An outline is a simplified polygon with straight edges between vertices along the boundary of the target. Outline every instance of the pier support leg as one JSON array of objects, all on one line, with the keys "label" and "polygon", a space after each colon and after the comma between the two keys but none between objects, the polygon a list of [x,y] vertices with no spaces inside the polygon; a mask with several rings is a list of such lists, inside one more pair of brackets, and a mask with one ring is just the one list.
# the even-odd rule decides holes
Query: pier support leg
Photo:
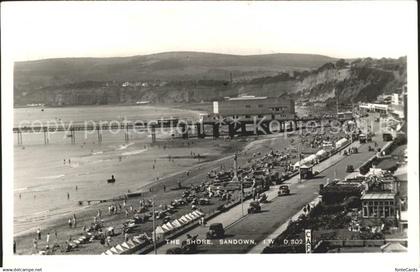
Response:
[{"label": "pier support leg", "polygon": [[125,138],[125,142],[128,143],[129,141],[129,135],[128,128],[126,125],[125,129],[125,133],[124,134]]},{"label": "pier support leg", "polygon": [[75,138],[75,131],[73,127],[70,129],[71,137],[71,144],[75,144],[76,143]]},{"label": "pier support leg", "polygon": [[49,137],[47,128],[44,128],[43,135],[44,133],[44,144],[48,144],[49,142]]},{"label": "pier support leg", "polygon": [[185,124],[180,124],[182,133],[182,138],[184,139],[188,139],[188,126]]},{"label": "pier support leg", "polygon": [[235,128],[233,123],[232,123],[228,125],[228,129],[229,135],[230,138],[234,138],[235,134]]},{"label": "pier support leg", "polygon": [[197,133],[197,137],[200,138],[205,138],[204,125],[202,123],[198,123],[197,125],[196,123]]},{"label": "pier support leg", "polygon": [[23,132],[19,131],[17,133],[17,139],[18,145],[22,145],[23,144],[23,140],[22,133]]},{"label": "pier support leg", "polygon": [[151,127],[151,132],[152,144],[155,144],[156,142],[156,128],[153,124]]},{"label": "pier support leg", "polygon": [[246,136],[247,134],[246,127],[246,123],[242,123],[240,124],[241,128],[241,134],[242,136]]},{"label": "pier support leg", "polygon": [[98,144],[101,144],[102,142],[102,131],[100,127],[97,127],[97,134],[98,140]]},{"label": "pier support leg", "polygon": [[213,138],[219,138],[220,135],[219,130],[219,124],[213,124]]}]

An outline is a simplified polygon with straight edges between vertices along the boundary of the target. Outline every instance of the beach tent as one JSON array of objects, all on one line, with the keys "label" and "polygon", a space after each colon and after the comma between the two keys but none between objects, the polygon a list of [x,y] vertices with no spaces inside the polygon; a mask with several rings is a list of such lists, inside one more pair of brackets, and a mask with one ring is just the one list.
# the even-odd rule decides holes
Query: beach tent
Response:
[{"label": "beach tent", "polygon": [[199,215],[198,215],[193,212],[192,212],[189,214],[192,218],[193,216],[194,221],[195,220],[201,216]]},{"label": "beach tent", "polygon": [[294,165],[294,169],[296,169],[294,170],[299,169],[300,166],[304,166],[308,164],[310,164],[310,160],[309,162],[307,158],[304,159],[301,159],[303,160],[296,162]]},{"label": "beach tent", "polygon": [[202,215],[202,213],[200,213],[197,209],[196,211],[192,212],[193,214],[199,217],[203,216]]},{"label": "beach tent", "polygon": [[321,149],[321,150],[318,151],[315,155],[316,155],[318,159],[322,159],[327,157],[328,155],[328,153],[326,151]]},{"label": "beach tent", "polygon": [[126,243],[128,242],[124,242],[120,245],[126,250],[132,248]]},{"label": "beach tent", "polygon": [[164,225],[171,230],[175,229],[174,228],[174,226],[172,226],[170,222],[168,222]]},{"label": "beach tent", "polygon": [[183,225],[187,224],[188,222],[186,219],[181,217],[182,218],[177,219],[178,221],[179,222]]},{"label": "beach tent", "polygon": [[119,244],[115,247],[118,251],[123,252],[127,249],[125,249]]},{"label": "beach tent", "polygon": [[345,145],[348,141],[346,138],[341,138],[343,139],[338,140],[335,145],[337,147],[335,148],[340,148]]},{"label": "beach tent", "polygon": [[189,219],[189,221],[193,221],[194,220],[194,216],[193,218],[190,214],[186,214],[185,217]]},{"label": "beach tent", "polygon": [[100,254],[102,255],[106,255],[106,253],[104,252],[102,253]]},{"label": "beach tent", "polygon": [[78,244],[77,244],[73,242],[69,242],[69,244],[71,248],[75,248],[78,247]]},{"label": "beach tent", "polygon": [[185,215],[181,217],[180,220],[181,220],[187,223],[191,221],[192,220],[188,219]]},{"label": "beach tent", "polygon": [[132,248],[136,246],[136,244],[137,243],[133,242],[134,241],[130,239],[130,241],[129,239],[127,243],[130,247],[131,248]]},{"label": "beach tent", "polygon": [[172,230],[169,228],[164,224],[164,225],[161,226],[161,228],[165,231],[163,232],[168,232]]},{"label": "beach tent", "polygon": [[136,237],[135,237],[132,239],[133,243],[137,244],[141,244],[142,243],[141,240]]},{"label": "beach tent", "polygon": [[315,154],[311,154],[311,155],[306,158],[305,158],[307,162],[311,164],[315,163],[317,158]]},{"label": "beach tent", "polygon": [[164,229],[163,230],[161,226],[158,226],[153,233],[154,234],[155,234],[157,239],[159,239],[163,237],[166,231]]},{"label": "beach tent", "polygon": [[112,251],[108,250],[105,252],[105,255],[114,255],[114,253]]},{"label": "beach tent", "polygon": [[173,228],[178,228],[182,226],[183,225],[179,222],[180,221],[176,219],[170,223],[172,224],[171,225],[175,227]]},{"label": "beach tent", "polygon": [[119,254],[119,252],[115,247],[111,247],[113,248],[110,248],[110,251],[114,254]]}]

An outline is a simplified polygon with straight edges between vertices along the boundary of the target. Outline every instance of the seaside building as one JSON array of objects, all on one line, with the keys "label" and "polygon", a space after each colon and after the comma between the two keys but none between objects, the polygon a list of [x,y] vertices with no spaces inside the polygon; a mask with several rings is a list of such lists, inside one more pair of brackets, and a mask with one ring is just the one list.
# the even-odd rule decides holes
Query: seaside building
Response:
[{"label": "seaside building", "polygon": [[364,113],[368,112],[372,112],[385,113],[387,114],[389,110],[390,106],[386,104],[381,104],[367,103],[363,103],[359,105],[359,111]]},{"label": "seaside building", "polygon": [[295,105],[294,100],[282,97],[265,97],[245,96],[232,98],[226,98],[222,101],[217,101],[213,102],[213,114],[228,117],[244,120],[256,118],[259,119],[265,118],[268,120],[291,120],[295,118]]},{"label": "seaside building", "polygon": [[363,218],[388,218],[396,216],[396,193],[391,193],[373,192],[371,193],[367,193],[363,195],[361,199],[362,203],[362,214]]}]

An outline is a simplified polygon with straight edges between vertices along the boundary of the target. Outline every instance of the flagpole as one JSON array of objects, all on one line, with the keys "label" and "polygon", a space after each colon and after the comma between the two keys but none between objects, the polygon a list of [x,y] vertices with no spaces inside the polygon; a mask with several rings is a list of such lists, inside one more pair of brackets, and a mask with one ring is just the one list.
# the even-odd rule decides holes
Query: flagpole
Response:
[{"label": "flagpole", "polygon": [[301,183],[301,150],[300,148],[301,142],[298,146],[298,161],[299,165],[298,163],[299,171],[299,183]]}]

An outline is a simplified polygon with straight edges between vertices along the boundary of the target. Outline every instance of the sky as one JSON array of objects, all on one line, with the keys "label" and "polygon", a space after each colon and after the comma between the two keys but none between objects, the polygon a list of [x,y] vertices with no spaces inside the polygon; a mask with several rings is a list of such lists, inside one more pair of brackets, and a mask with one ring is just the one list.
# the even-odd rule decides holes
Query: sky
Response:
[{"label": "sky", "polygon": [[413,49],[413,33],[416,29],[416,5],[415,1],[379,2],[292,2],[285,2],[34,2],[15,2],[1,3],[2,41],[2,51],[15,61],[65,57],[106,57],[140,55],[171,51],[196,51],[247,55],[254,54],[285,53],[302,53],[319,54],[341,58],[372,57],[398,57],[406,55],[408,51]]}]

